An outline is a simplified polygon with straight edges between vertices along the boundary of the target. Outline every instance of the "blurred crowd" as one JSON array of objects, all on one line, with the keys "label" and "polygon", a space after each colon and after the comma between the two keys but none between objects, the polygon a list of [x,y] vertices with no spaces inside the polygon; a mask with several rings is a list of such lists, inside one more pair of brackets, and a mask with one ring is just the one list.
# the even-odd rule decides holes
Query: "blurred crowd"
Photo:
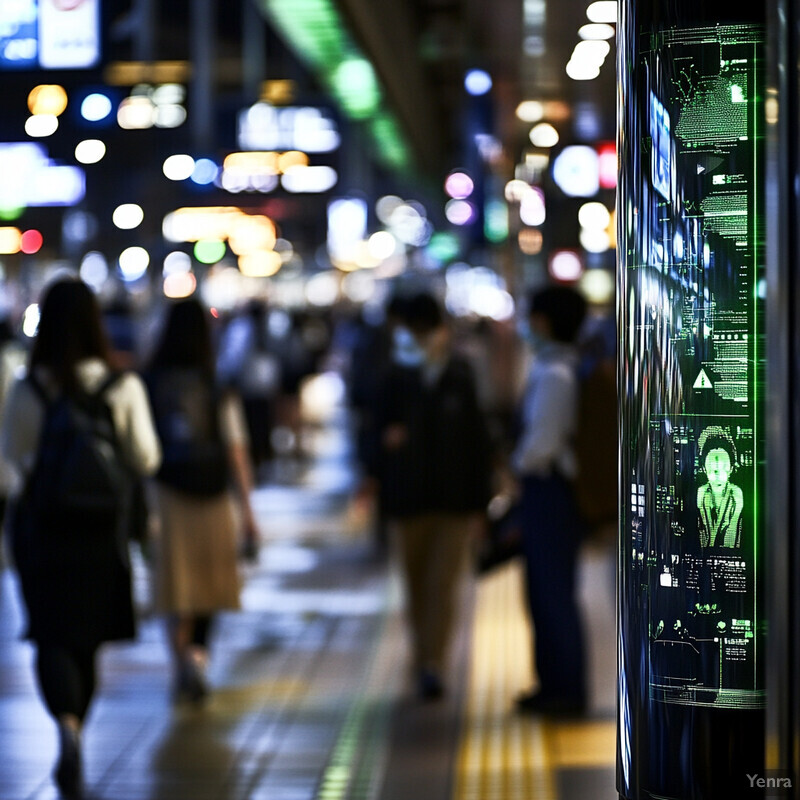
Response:
[{"label": "blurred crowd", "polygon": [[[80,731],[95,689],[95,656],[102,642],[135,636],[129,562],[120,543],[120,521],[90,522],[88,517],[42,516],[28,498],[62,480],[52,471],[41,489],[48,450],[64,440],[64,399],[90,416],[99,405],[108,410],[115,450],[130,476],[125,485],[124,535],[138,538],[152,558],[157,611],[163,614],[173,660],[175,701],[202,702],[208,691],[205,675],[211,629],[219,611],[239,608],[239,559],[257,559],[260,536],[249,498],[255,486],[300,475],[310,458],[308,429],[316,423],[303,407],[303,390],[314,376],[332,372],[340,377],[356,477],[353,501],[370,510],[369,536],[377,554],[396,559],[404,582],[413,684],[420,699],[433,701],[447,692],[448,654],[460,616],[460,587],[476,573],[514,556],[524,560],[529,617],[536,633],[535,688],[522,687],[517,704],[520,713],[580,714],[586,707],[583,637],[576,599],[576,562],[581,543],[590,532],[613,522],[616,504],[595,474],[587,499],[579,481],[581,449],[614,448],[615,394],[589,424],[584,395],[591,376],[606,375],[613,386],[614,323],[607,309],[590,309],[578,291],[563,286],[543,287],[520,299],[517,317],[505,320],[454,316],[433,286],[397,291],[378,306],[284,309],[257,299],[225,314],[188,298],[142,314],[123,298],[104,306],[82,282],[68,277],[51,285],[41,304],[39,328],[33,340],[18,336],[11,320],[0,324],[0,510],[6,513],[6,556],[19,571],[31,639],[37,644],[37,674],[44,702],[58,726],[61,748],[54,778],[66,796],[81,796]],[[596,413],[603,403],[589,400]]]}]

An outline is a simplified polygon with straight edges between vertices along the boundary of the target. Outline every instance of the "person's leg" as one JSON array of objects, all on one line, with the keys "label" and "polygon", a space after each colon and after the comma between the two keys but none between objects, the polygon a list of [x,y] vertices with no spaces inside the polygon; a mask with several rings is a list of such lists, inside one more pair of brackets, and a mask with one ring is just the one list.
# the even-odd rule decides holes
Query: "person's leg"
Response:
[{"label": "person's leg", "polygon": [[94,694],[96,683],[96,652],[95,648],[73,649],[56,644],[40,643],[37,649],[36,670],[41,693],[47,709],[58,725],[60,748],[59,760],[55,772],[56,781],[67,798],[80,795],[82,781],[81,772],[80,737],[82,725]]},{"label": "person's leg", "polygon": [[[168,619],[168,632],[173,659],[175,679],[174,692],[176,700],[187,699],[197,703],[206,697],[208,690],[204,676],[205,658],[204,651],[193,645],[197,629],[196,618],[189,614],[173,614]],[[207,635],[208,628],[201,623],[199,636]]]},{"label": "person's leg", "polygon": [[424,604],[424,578],[428,557],[427,546],[429,537],[428,533],[429,527],[424,515],[398,520],[394,531],[398,558],[405,591],[405,606],[412,647],[412,658],[414,669],[419,671],[424,665],[424,654],[421,649],[423,636],[422,632],[427,611]]},{"label": "person's leg", "polygon": [[585,673],[583,635],[576,595],[577,558],[580,544],[580,522],[568,483],[558,475],[547,478],[527,478],[523,485],[522,514],[523,546],[526,565],[527,598],[535,637],[535,662],[540,684],[538,695],[539,701],[552,701],[555,711],[560,706],[580,708],[585,702]]},{"label": "person's leg", "polygon": [[450,514],[443,513],[434,515],[428,537],[428,556],[424,570],[422,604],[426,612],[421,630],[423,652],[426,665],[438,675],[443,673],[458,614],[458,605],[467,572],[471,547],[469,517],[463,514]]}]

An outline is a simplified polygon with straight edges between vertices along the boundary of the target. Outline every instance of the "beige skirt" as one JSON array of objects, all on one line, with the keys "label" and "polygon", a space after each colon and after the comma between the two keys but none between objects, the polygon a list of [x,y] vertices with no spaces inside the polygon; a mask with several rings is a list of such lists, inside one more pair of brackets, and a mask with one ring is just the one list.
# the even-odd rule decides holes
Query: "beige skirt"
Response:
[{"label": "beige skirt", "polygon": [[156,502],[159,523],[157,537],[155,587],[155,609],[165,613],[204,614],[227,609],[238,609],[240,605],[240,580],[237,557],[238,545],[237,524],[233,498],[230,493],[211,498],[194,498],[171,490],[161,485],[156,485]]}]

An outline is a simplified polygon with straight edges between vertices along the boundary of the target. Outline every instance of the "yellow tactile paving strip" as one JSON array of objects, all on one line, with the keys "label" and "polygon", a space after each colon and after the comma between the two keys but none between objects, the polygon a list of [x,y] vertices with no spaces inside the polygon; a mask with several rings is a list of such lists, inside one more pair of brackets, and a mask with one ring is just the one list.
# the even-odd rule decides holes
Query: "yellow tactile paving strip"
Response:
[{"label": "yellow tactile paving strip", "polygon": [[453,800],[559,800],[556,776],[557,770],[593,767],[607,767],[614,764],[614,721],[553,722],[537,717],[524,717],[514,713],[514,697],[531,684],[531,636],[522,602],[520,565],[510,564],[482,578],[478,585],[465,716],[458,753]]}]

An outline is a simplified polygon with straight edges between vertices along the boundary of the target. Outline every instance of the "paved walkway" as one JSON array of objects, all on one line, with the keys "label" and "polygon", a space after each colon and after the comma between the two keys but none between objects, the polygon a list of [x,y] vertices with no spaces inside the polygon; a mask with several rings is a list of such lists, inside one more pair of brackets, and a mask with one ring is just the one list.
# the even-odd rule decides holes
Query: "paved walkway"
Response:
[{"label": "paved walkway", "polygon": [[[85,729],[86,782],[96,800],[533,800],[613,800],[613,581],[608,550],[589,552],[584,560],[584,591],[594,676],[592,719],[570,726],[518,718],[510,711],[514,694],[529,681],[527,626],[519,602],[519,571],[514,565],[464,590],[464,632],[455,646],[448,696],[439,704],[419,704],[407,686],[405,633],[397,577],[389,564],[377,556],[347,501],[352,485],[343,430],[323,429],[314,438],[315,461],[296,474],[296,482],[261,487],[254,498],[265,536],[258,564],[246,567],[241,612],[221,615],[215,631],[209,675],[214,692],[204,708],[174,707],[170,697],[170,665],[161,622],[149,615],[149,572],[140,557],[136,559],[136,595],[142,618],[137,642],[106,647],[102,657],[101,685]],[[39,701],[33,679],[31,646],[20,640],[22,618],[14,573],[7,569],[0,572],[0,800],[52,800],[59,796],[49,776],[56,754],[56,732]]]}]

